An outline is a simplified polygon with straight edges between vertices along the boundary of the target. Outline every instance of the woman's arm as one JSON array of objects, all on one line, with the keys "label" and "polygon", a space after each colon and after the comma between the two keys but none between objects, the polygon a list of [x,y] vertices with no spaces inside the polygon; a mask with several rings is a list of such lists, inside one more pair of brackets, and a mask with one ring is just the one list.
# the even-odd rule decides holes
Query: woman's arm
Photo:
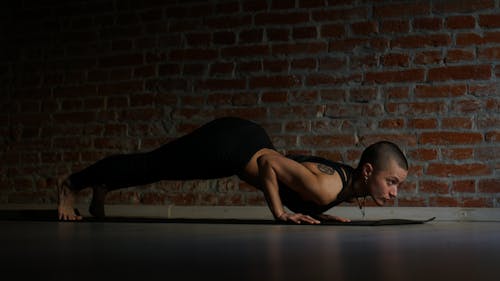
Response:
[{"label": "woman's arm", "polygon": [[259,168],[259,177],[270,209],[276,219],[298,223],[304,222],[309,223],[319,223],[319,221],[309,216],[301,214],[290,214],[285,211],[279,193],[279,186],[278,182],[281,182],[295,191],[305,200],[311,201],[321,205],[327,204],[333,200],[331,192],[326,192],[327,189],[322,186],[317,176],[304,166],[297,162],[277,154],[266,154],[261,156],[256,160]]}]

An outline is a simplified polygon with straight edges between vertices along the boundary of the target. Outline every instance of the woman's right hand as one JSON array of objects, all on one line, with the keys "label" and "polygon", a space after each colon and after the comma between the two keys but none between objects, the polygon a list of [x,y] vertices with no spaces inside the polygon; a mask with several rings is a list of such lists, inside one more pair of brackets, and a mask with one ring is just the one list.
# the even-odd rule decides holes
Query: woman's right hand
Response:
[{"label": "woman's right hand", "polygon": [[320,224],[320,221],[315,219],[308,215],[306,215],[299,213],[291,213],[283,212],[282,214],[277,217],[277,220],[285,222],[292,222],[298,224],[304,223],[309,224]]}]

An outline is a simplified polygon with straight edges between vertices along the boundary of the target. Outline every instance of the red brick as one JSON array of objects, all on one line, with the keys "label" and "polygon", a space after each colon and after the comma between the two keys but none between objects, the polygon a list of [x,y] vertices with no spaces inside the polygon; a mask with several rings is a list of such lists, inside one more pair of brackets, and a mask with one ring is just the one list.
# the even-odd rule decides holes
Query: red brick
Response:
[{"label": "red brick", "polygon": [[381,141],[388,140],[400,145],[405,146],[415,146],[416,144],[416,139],[414,135],[408,134],[397,133],[395,134],[380,134],[364,135],[359,138],[359,142],[364,145],[367,146],[376,142]]},{"label": "red brick", "polygon": [[424,102],[416,103],[388,103],[386,106],[387,112],[397,114],[408,116],[412,116],[426,114],[439,114],[444,112],[445,108],[445,104],[442,102],[424,103]]},{"label": "red brick", "polygon": [[223,62],[216,62],[218,63],[213,63],[210,68],[210,75],[212,76],[220,74],[229,74],[233,73],[235,67],[234,63],[230,62],[225,63]]},{"label": "red brick", "polygon": [[409,120],[408,126],[409,128],[422,129],[436,129],[438,125],[438,124],[437,120],[433,118],[429,119],[425,119],[419,118],[417,119],[413,119]]},{"label": "red brick", "polygon": [[461,144],[476,144],[482,142],[483,138],[480,133],[468,132],[448,132],[444,131],[442,132],[424,132],[420,134],[419,143],[422,144],[448,145]]},{"label": "red brick", "polygon": [[350,67],[353,69],[362,69],[366,68],[377,67],[379,63],[379,57],[376,56],[371,54],[367,54],[369,55],[351,55],[350,58]]},{"label": "red brick", "polygon": [[474,159],[482,161],[495,161],[499,159],[500,153],[500,146],[496,146],[490,147],[486,146],[484,147],[476,148],[474,154],[475,155]]},{"label": "red brick", "polygon": [[452,102],[451,109],[453,112],[464,113],[471,113],[475,112],[480,111],[481,107],[482,107],[481,102],[482,101],[474,100],[459,100],[461,101],[456,101]]},{"label": "red brick", "polygon": [[497,129],[496,128],[500,127],[500,118],[498,118],[491,116],[482,116],[478,117],[477,125],[478,129],[493,128]]},{"label": "red brick", "polygon": [[250,79],[250,88],[254,89],[257,88],[287,88],[301,85],[300,77],[293,75],[288,75],[288,76],[254,77]]},{"label": "red brick", "polygon": [[448,63],[458,62],[465,61],[471,61],[475,59],[475,56],[474,51],[468,50],[460,50],[456,49],[458,50],[448,50],[445,60]]},{"label": "red brick", "polygon": [[299,8],[307,8],[324,7],[325,5],[325,1],[323,0],[300,0],[299,3]]},{"label": "red brick", "polygon": [[471,148],[456,148],[452,149],[442,149],[442,155],[443,159],[448,160],[463,160],[472,159],[473,157],[473,149]]},{"label": "red brick", "polygon": [[218,14],[232,14],[240,11],[240,3],[238,2],[228,2],[226,3],[220,3],[216,4],[215,8],[216,10],[214,11]]},{"label": "red brick", "polygon": [[496,83],[488,83],[484,84],[470,84],[469,87],[469,94],[470,94],[477,97],[490,97],[488,96],[494,97],[498,95],[499,93],[499,88],[498,88]]},{"label": "red brick", "polygon": [[368,41],[367,39],[353,38],[347,38],[349,39],[341,40],[330,40],[329,46],[329,50],[332,51],[349,51],[349,52],[357,48],[361,47],[365,47]]},{"label": "red brick", "polygon": [[292,60],[291,67],[293,69],[316,69],[316,68],[317,62],[316,64],[316,59],[310,58],[304,58],[302,59],[298,58]]},{"label": "red brick", "polygon": [[152,77],[156,76],[156,67],[151,65],[150,66],[146,66],[135,68],[133,71],[133,77],[136,78],[145,78]]},{"label": "red brick", "polygon": [[192,32],[194,33],[189,33],[185,34],[186,42],[187,40],[187,45],[195,47],[205,46],[209,46],[212,40],[212,34],[207,32]]},{"label": "red brick", "polygon": [[500,43],[500,32],[485,32],[484,38],[484,42],[485,44],[492,43]]},{"label": "red brick", "polygon": [[342,89],[328,89],[326,90],[321,90],[320,92],[320,96],[322,101],[333,101],[338,102],[347,100],[346,99],[346,91]]},{"label": "red brick", "polygon": [[358,22],[351,24],[351,29],[354,35],[368,35],[378,33],[378,23],[374,21],[369,21],[371,22]]},{"label": "red brick", "polygon": [[301,145],[315,147],[315,148],[328,147],[347,146],[351,146],[355,144],[354,136],[350,135],[327,135],[311,136],[305,135],[300,138]]},{"label": "red brick", "polygon": [[388,87],[390,88],[386,88],[385,91],[387,98],[391,100],[400,99],[407,99],[409,96],[409,89],[406,87]]},{"label": "red brick", "polygon": [[479,15],[479,24],[481,27],[492,28],[496,28],[500,27],[500,14],[486,14],[482,15]]},{"label": "red brick", "polygon": [[449,186],[447,182],[443,181],[428,180],[426,181],[420,181],[419,184],[419,192],[425,193],[438,194],[448,194],[449,192]]},{"label": "red brick", "polygon": [[418,18],[414,19],[413,24],[414,29],[417,30],[438,30],[442,29],[443,25],[443,20],[440,18],[430,18],[427,17],[423,18]]},{"label": "red brick", "polygon": [[412,16],[410,17],[421,15],[426,15],[430,14],[431,6],[427,3],[407,3],[403,4],[395,4],[379,6],[375,6],[373,10],[373,16],[378,18],[395,17],[405,17]]},{"label": "red brick", "polygon": [[317,91],[311,90],[307,91],[303,91],[293,92],[290,93],[290,99],[289,97],[290,102],[305,104],[312,104],[317,103],[319,99],[319,95]]},{"label": "red brick", "polygon": [[427,161],[436,160],[438,157],[438,151],[435,149],[418,149],[408,152],[408,154],[412,160],[423,161]]},{"label": "red brick", "polygon": [[306,77],[306,85],[309,86],[328,85],[332,85],[343,84],[355,81],[359,81],[362,79],[361,78],[360,74],[354,74],[351,76],[344,76],[338,77],[333,75],[321,74],[311,74],[307,76]]},{"label": "red brick", "polygon": [[218,51],[210,49],[177,49],[171,51],[169,57],[170,60],[177,61],[190,61],[194,60],[197,61],[213,60],[217,58],[218,56]]},{"label": "red brick", "polygon": [[360,103],[364,103],[372,101],[377,99],[377,90],[372,88],[351,88],[349,98],[350,101]]},{"label": "red brick", "polygon": [[457,117],[452,117],[448,118],[443,118],[441,128],[444,129],[455,129],[459,128],[468,129],[472,129],[473,125],[473,121],[469,118]]},{"label": "red brick", "polygon": [[430,47],[449,46],[452,42],[451,38],[449,34],[433,34],[431,35],[412,35],[408,36],[396,37],[391,41],[391,47],[393,48],[397,47],[406,48],[417,48]]},{"label": "red brick", "polygon": [[237,16],[221,16],[217,17],[207,18],[204,20],[205,24],[208,28],[215,29],[233,29],[235,28],[244,26],[248,26],[252,24],[252,16],[248,15],[249,16],[243,16],[239,15]]},{"label": "red brick", "polygon": [[456,176],[477,176],[488,175],[491,173],[491,169],[487,165],[479,163],[469,164],[457,164],[435,163],[430,163],[427,169],[427,174],[433,176],[445,177]]},{"label": "red brick", "polygon": [[436,197],[431,197],[429,200],[429,207],[457,207],[461,205],[459,199],[451,197],[445,196],[438,196]]},{"label": "red brick", "polygon": [[76,97],[80,97],[85,96],[94,95],[97,93],[97,89],[95,85],[80,85],[82,86],[64,87],[58,87],[53,90],[54,92],[54,96],[55,98]]},{"label": "red brick", "polygon": [[475,18],[472,16],[465,16],[459,15],[461,16],[451,16],[446,19],[446,27],[450,29],[460,29],[475,28]]},{"label": "red brick", "polygon": [[254,21],[256,25],[287,25],[300,24],[309,22],[309,16],[308,12],[293,12],[289,13],[264,13],[255,15]]},{"label": "red brick", "polygon": [[403,129],[405,124],[405,121],[402,119],[388,119],[380,121],[378,126],[379,128],[388,129]]},{"label": "red brick", "polygon": [[258,72],[262,71],[262,63],[259,61],[250,61],[246,62],[240,62],[237,66],[237,71],[242,73],[249,72]]},{"label": "red brick", "polygon": [[123,82],[106,84],[102,84],[98,85],[98,94],[101,96],[107,96],[118,95],[128,93],[132,93],[141,92],[144,88],[143,81],[126,81],[128,82]]},{"label": "red brick", "polygon": [[246,81],[243,79],[209,79],[207,80],[202,81],[198,84],[197,88],[201,90],[220,90],[241,89],[245,89],[246,87]]},{"label": "red brick", "polygon": [[456,45],[459,46],[478,45],[485,44],[483,43],[487,42],[482,36],[476,33],[460,33],[456,35]]},{"label": "red brick", "polygon": [[454,193],[458,192],[459,193],[474,193],[475,191],[476,181],[474,180],[461,180],[459,181],[453,181],[451,190],[453,194]]},{"label": "red brick", "polygon": [[313,43],[305,43],[283,44],[279,44],[273,45],[272,50],[272,55],[280,55],[303,54],[317,54],[327,52],[328,48],[327,43],[323,42],[317,42]]},{"label": "red brick", "polygon": [[219,45],[231,45],[235,43],[236,41],[236,34],[233,32],[225,31],[221,31],[219,32],[214,32],[213,37],[213,43]]},{"label": "red brick", "polygon": [[99,66],[107,68],[108,67],[112,67],[133,66],[142,65],[144,62],[144,56],[141,54],[132,54],[130,55],[118,55],[100,58],[99,61]]},{"label": "red brick", "polygon": [[310,126],[309,121],[293,121],[291,122],[287,122],[285,125],[285,132],[290,132],[301,133],[310,132]]},{"label": "red brick", "polygon": [[223,48],[221,51],[221,56],[226,57],[244,57],[261,56],[265,56],[269,54],[270,53],[270,49],[268,45],[256,45],[254,46],[242,46]]},{"label": "red brick", "polygon": [[276,1],[272,1],[271,10],[292,9],[291,8],[296,8],[296,1],[282,0],[274,0]]},{"label": "red brick", "polygon": [[327,25],[322,25],[321,28],[320,35],[321,33],[321,38],[339,38],[344,37],[346,33],[344,25],[338,24],[325,24]]},{"label": "red brick", "polygon": [[407,54],[390,53],[385,55],[381,58],[382,60],[382,64],[386,66],[408,66],[409,64],[409,55]]},{"label": "red brick", "polygon": [[199,76],[203,75],[206,71],[206,64],[191,63],[187,63],[183,65],[182,74],[184,76]]},{"label": "red brick", "polygon": [[264,61],[263,62],[263,67],[264,71],[275,72],[288,72],[289,67],[288,62],[287,60],[266,60]]},{"label": "red brick", "polygon": [[120,118],[124,118],[121,120],[132,120],[136,121],[139,120],[146,121],[157,120],[159,119],[161,114],[161,110],[159,109],[143,108],[138,108],[132,109],[127,109],[127,110],[122,112],[121,111]]},{"label": "red brick", "polygon": [[488,60],[496,60],[500,59],[500,47],[492,47],[488,48],[483,48],[479,49],[478,53],[478,57],[479,59]]},{"label": "red brick", "polygon": [[459,13],[474,12],[485,9],[490,9],[495,7],[495,0],[482,0],[472,1],[462,0],[460,1],[439,1],[434,3],[433,10],[436,13]]},{"label": "red brick", "polygon": [[425,199],[420,197],[398,196],[397,201],[397,206],[400,207],[425,207],[428,205]]},{"label": "red brick", "polygon": [[434,64],[439,64],[443,59],[443,57],[441,51],[423,51],[421,52],[416,52],[414,62],[415,60],[415,64],[427,65]]},{"label": "red brick", "polygon": [[308,26],[306,27],[298,27],[293,29],[292,33],[292,37],[299,40],[302,39],[313,39],[317,38],[317,30],[315,26]]},{"label": "red brick", "polygon": [[281,28],[267,28],[266,31],[267,37],[269,41],[288,41],[290,38],[290,31],[289,29]]},{"label": "red brick", "polygon": [[239,33],[239,42],[242,43],[261,43],[263,40],[263,29],[252,29],[248,30],[244,30]]},{"label": "red brick", "polygon": [[467,86],[459,84],[457,85],[417,85],[415,89],[415,96],[418,98],[439,98],[458,97],[466,95],[467,91]]},{"label": "red brick", "polygon": [[475,80],[483,80],[491,78],[491,65],[472,65],[470,66],[452,66],[433,68],[428,71],[428,80],[431,81],[457,80],[466,80],[470,79]]},{"label": "red brick", "polygon": [[369,11],[367,7],[358,7],[360,8],[334,9],[319,9],[312,12],[312,20],[320,22],[330,21],[334,18],[336,21],[351,20],[364,20],[368,17]]},{"label": "red brick", "polygon": [[367,72],[365,75],[365,81],[369,82],[380,83],[403,82],[423,82],[424,80],[425,70],[421,69],[411,69],[409,70],[394,71],[374,72]]},{"label": "red brick", "polygon": [[493,201],[491,197],[483,198],[479,198],[471,197],[473,198],[466,197],[464,198],[462,198],[462,206],[466,208],[492,208],[493,206]]},{"label": "red brick", "polygon": [[347,67],[347,62],[345,58],[334,58],[326,57],[324,58],[319,58],[319,70],[321,71],[334,70],[339,70],[344,68]]},{"label": "red brick", "polygon": [[500,192],[500,179],[480,179],[478,185],[478,191],[482,193],[491,193],[496,194]]},{"label": "red brick", "polygon": [[262,11],[267,10],[268,6],[267,2],[264,0],[248,0],[250,1],[245,1],[243,2],[242,7],[243,11],[247,11],[251,12]]},{"label": "red brick", "polygon": [[500,142],[500,131],[489,131],[491,132],[487,132],[485,136],[485,140],[488,142]]},{"label": "red brick", "polygon": [[264,92],[262,95],[262,102],[267,103],[283,103],[287,102],[288,98],[288,96],[287,92]]},{"label": "red brick", "polygon": [[408,33],[409,31],[410,25],[408,20],[385,20],[381,22],[381,26],[380,31],[382,33]]}]

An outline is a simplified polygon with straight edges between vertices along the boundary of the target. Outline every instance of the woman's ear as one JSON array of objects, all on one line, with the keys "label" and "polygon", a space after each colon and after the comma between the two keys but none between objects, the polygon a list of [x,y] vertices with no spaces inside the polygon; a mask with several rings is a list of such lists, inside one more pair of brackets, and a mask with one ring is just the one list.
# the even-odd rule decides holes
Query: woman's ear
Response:
[{"label": "woman's ear", "polygon": [[365,163],[362,168],[362,170],[363,176],[367,177],[369,176],[373,173],[374,169],[373,165],[369,163]]}]

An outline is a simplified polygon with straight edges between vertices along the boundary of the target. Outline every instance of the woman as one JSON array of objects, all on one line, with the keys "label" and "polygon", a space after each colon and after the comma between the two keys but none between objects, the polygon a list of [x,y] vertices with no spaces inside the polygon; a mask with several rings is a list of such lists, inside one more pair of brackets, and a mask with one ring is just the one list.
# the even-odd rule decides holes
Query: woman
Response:
[{"label": "woman", "polygon": [[[79,190],[89,187],[93,187],[93,196],[89,210],[92,215],[98,217],[104,217],[104,202],[107,192],[121,188],[147,184],[163,180],[178,180],[211,179],[235,175],[263,192],[269,207],[275,219],[284,222],[317,224],[322,220],[350,221],[346,219],[323,214],[324,211],[345,201],[350,202],[361,197],[371,196],[377,205],[384,205],[387,200],[396,197],[398,186],[407,178],[408,164],[404,155],[397,146],[389,142],[380,142],[372,145],[365,150],[356,169],[346,165],[311,156],[284,156],[275,150],[273,145],[264,129],[251,121],[232,117],[227,117],[214,120],[186,135],[166,144],[151,152],[116,155],[105,158],[74,174],[61,180],[58,185],[59,199],[58,211],[60,220],[79,220],[83,218],[75,213],[73,207],[76,194]],[[284,206],[293,211],[294,213],[286,212]],[[358,199],[359,207],[363,207]]]}]

